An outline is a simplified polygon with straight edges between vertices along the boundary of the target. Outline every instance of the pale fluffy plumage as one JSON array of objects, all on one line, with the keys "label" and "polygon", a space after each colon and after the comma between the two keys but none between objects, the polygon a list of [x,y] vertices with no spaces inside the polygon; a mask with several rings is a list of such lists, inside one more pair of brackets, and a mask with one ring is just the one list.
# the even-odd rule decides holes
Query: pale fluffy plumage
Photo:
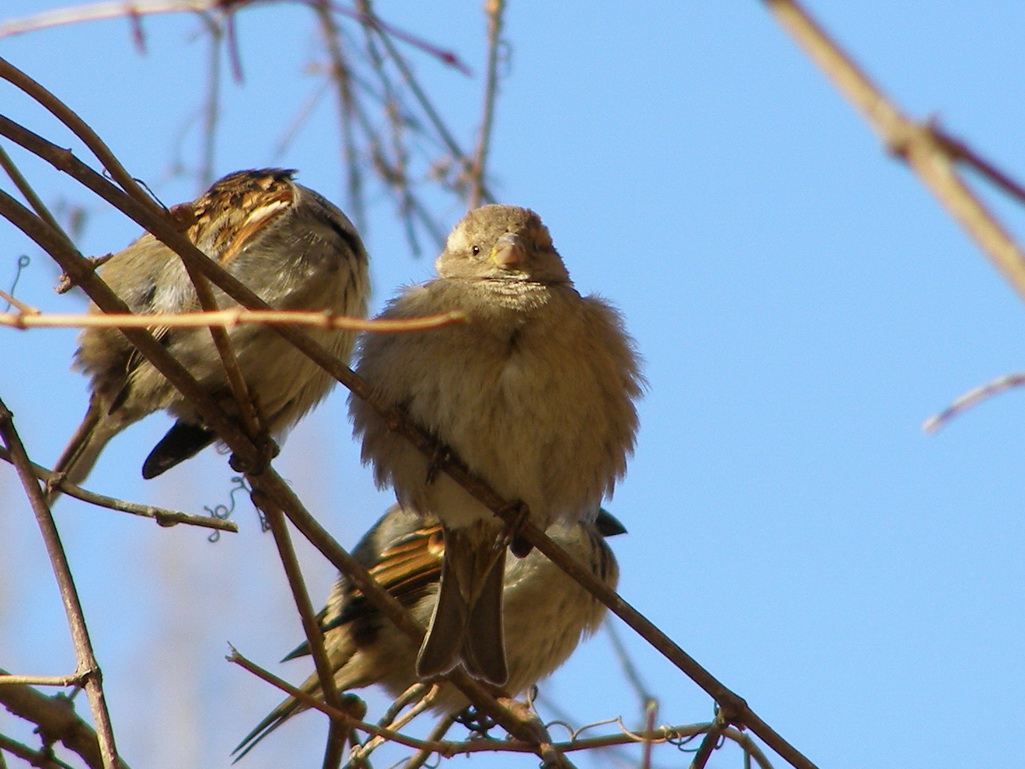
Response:
[{"label": "pale fluffy plumage", "polygon": [[[364,335],[357,372],[368,380],[383,403],[406,409],[412,419],[452,448],[471,470],[504,498],[528,504],[532,522],[544,529],[557,520],[576,521],[593,513],[624,473],[637,427],[636,400],[643,384],[631,341],[617,312],[600,297],[578,295],[544,225],[534,212],[519,207],[491,205],[469,212],[454,230],[436,264],[440,278],[406,290],[388,305],[382,318],[409,318],[451,310],[463,310],[469,321],[428,332]],[[417,670],[425,677],[445,672],[461,661],[472,675],[502,685],[501,581],[492,575],[505,556],[501,521],[443,473],[431,473],[428,459],[359,399],[349,397],[356,434],[363,438],[363,459],[374,464],[377,484],[394,486],[398,500],[426,516],[438,516],[446,532],[446,556],[439,605],[420,656]]]},{"label": "pale fluffy plumage", "polygon": [[[509,665],[508,692],[516,696],[553,672],[570,656],[582,638],[596,631],[606,613],[605,607],[536,550],[523,559],[510,559],[504,570],[505,599],[504,607]],[[319,618],[325,633],[325,645],[335,673],[335,683],[340,691],[380,684],[396,697],[417,681],[415,668],[416,646],[340,575]],[[355,548],[352,555],[424,625],[429,620],[437,597],[443,551],[442,535],[439,524],[395,505],[380,519]],[[604,537],[624,532],[621,523],[602,510],[594,523],[556,524],[547,533],[578,561],[614,590],[618,582],[618,564]],[[235,749],[239,758],[284,721],[306,708],[290,697],[267,716]],[[437,712],[450,713],[463,709],[469,702],[453,685],[444,682],[432,706]],[[314,673],[302,686],[304,691],[321,697],[319,680]],[[309,653],[304,644],[286,659]]]},{"label": "pale fluffy plumage", "polygon": [[[365,317],[369,288],[366,252],[353,225],[341,211],[314,191],[296,184],[286,169],[239,171],[220,180],[190,206],[195,221],[186,233],[199,248],[275,308],[321,310]],[[89,328],[81,333],[75,365],[91,378],[92,397],[86,417],[55,466],[76,483],[85,478],[108,441],[127,426],[157,410],[168,410],[179,420],[146,461],[143,476],[152,478],[215,440],[191,405],[116,329]],[[278,435],[299,420],[328,393],[336,381],[268,327],[244,324],[227,330],[244,378],[272,432]],[[100,275],[134,312],[145,314],[187,312],[201,309],[180,258],[148,232],[100,267]],[[229,395],[221,363],[206,328],[153,329],[170,353],[231,410]],[[342,359],[349,358],[354,340],[353,333],[315,329],[307,332]],[[213,289],[221,308],[237,305],[217,288]]]}]

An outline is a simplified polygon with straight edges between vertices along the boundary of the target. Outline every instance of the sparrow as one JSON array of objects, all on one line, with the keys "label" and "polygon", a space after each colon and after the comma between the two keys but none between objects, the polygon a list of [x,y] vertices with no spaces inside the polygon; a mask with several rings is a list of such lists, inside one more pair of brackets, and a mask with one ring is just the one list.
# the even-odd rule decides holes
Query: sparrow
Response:
[{"label": "sparrow", "polygon": [[[545,530],[554,522],[588,520],[624,474],[638,425],[635,403],[644,386],[633,344],[617,311],[602,298],[578,294],[544,224],[533,210],[505,205],[489,205],[470,211],[455,227],[436,263],[438,278],[404,290],[379,317],[400,319],[460,309],[467,322],[425,332],[362,336],[356,373],[368,381],[379,404],[400,410],[452,451],[502,498],[526,505],[531,523]],[[503,641],[501,604],[506,546],[512,534],[500,519],[442,472],[363,400],[350,395],[349,404],[364,463],[373,463],[377,485],[394,488],[399,504],[441,522],[445,543],[439,598],[417,661],[417,674],[426,681],[461,664],[475,677],[501,687],[510,680]]]},{"label": "sparrow", "polygon": [[[504,570],[504,616],[508,642],[509,679],[505,691],[517,696],[556,670],[568,659],[582,638],[594,633],[605,616],[606,608],[537,550],[524,558],[508,560]],[[415,669],[416,645],[343,576],[339,576],[318,619],[339,692],[379,684],[396,698],[417,681]],[[423,625],[429,620],[437,600],[445,547],[440,524],[396,504],[367,532],[352,553],[355,559]],[[548,535],[613,590],[618,584],[619,566],[605,538],[626,532],[621,523],[607,511],[601,510],[593,522],[557,523],[548,530]],[[232,752],[239,760],[270,732],[307,707],[290,696],[253,729]],[[430,706],[438,713],[456,713],[470,703],[454,685],[443,681]],[[302,684],[303,691],[322,698],[319,680],[315,673]],[[310,653],[305,643],[284,659],[290,660]]]},{"label": "sparrow", "polygon": [[[277,310],[317,310],[365,318],[369,293],[368,256],[354,225],[338,208],[314,191],[293,182],[293,169],[242,170],[225,176],[191,204],[187,236],[203,252]],[[117,329],[87,328],[80,334],[73,366],[90,378],[91,395],[87,413],[53,469],[77,484],[86,478],[106,444],[125,428],[155,411],[166,410],[177,420],[145,460],[141,475],[149,480],[209,446],[218,437],[203,422],[196,410]],[[270,433],[277,436],[291,427],[327,395],[336,381],[269,327],[243,324],[227,330],[245,382]],[[148,232],[108,259],[98,272],[135,314],[163,314],[199,311],[201,307],[180,257]],[[238,414],[208,328],[165,328],[158,325],[151,329],[155,337],[231,414]],[[307,332],[339,358],[348,361],[355,340],[352,332],[312,328]],[[213,286],[219,308],[238,304]],[[87,312],[101,312],[93,303]]]}]

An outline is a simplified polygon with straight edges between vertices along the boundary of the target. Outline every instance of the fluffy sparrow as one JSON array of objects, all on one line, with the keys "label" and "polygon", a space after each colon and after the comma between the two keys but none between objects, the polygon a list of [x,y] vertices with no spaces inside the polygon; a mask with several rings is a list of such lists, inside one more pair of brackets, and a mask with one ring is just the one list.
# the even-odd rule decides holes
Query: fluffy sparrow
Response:
[{"label": "fluffy sparrow", "polygon": [[[596,631],[607,609],[538,551],[522,559],[511,559],[505,566],[503,583],[505,588],[504,615],[508,644],[509,680],[505,691],[515,696],[552,673],[572,654],[582,637]],[[359,591],[340,575],[319,618],[339,691],[380,684],[396,697],[417,681],[415,669],[416,647]],[[365,534],[352,555],[424,625],[429,619],[436,603],[444,549],[440,524],[395,505]],[[618,563],[604,538],[626,531],[615,517],[602,509],[594,522],[556,523],[547,534],[614,590],[618,582]],[[265,718],[234,750],[239,759],[288,718],[306,709],[299,701],[289,697]],[[451,683],[443,682],[431,705],[439,713],[453,713],[467,706],[468,700]],[[301,689],[315,696],[322,696],[316,673],[304,682]],[[305,643],[288,656],[286,660],[310,653]]]},{"label": "fluffy sparrow", "polygon": [[[533,523],[543,529],[555,522],[587,519],[624,474],[638,424],[634,402],[643,388],[637,357],[618,313],[599,296],[582,297],[576,290],[544,224],[536,213],[520,207],[489,205],[469,212],[456,226],[436,264],[439,278],[407,289],[389,304],[381,318],[406,318],[453,310],[463,310],[469,321],[428,332],[364,335],[357,369],[385,404],[405,409],[412,419],[447,445],[504,499],[526,503]],[[417,673],[424,679],[446,672],[461,662],[470,674],[501,687],[508,677],[502,630],[502,576],[508,535],[501,520],[446,475],[432,470],[429,460],[360,399],[350,395],[350,410],[365,462],[373,462],[379,486],[393,485],[400,504],[442,522],[446,546],[439,600],[417,662]]]},{"label": "fluffy sparrow", "polygon": [[[353,225],[342,212],[316,192],[293,182],[291,170],[265,169],[235,172],[221,179],[191,205],[194,221],[186,233],[197,247],[277,309],[320,310],[364,317],[369,290],[366,251]],[[88,412],[55,466],[76,484],[85,479],[107,442],[126,427],[157,410],[167,410],[178,419],[143,464],[143,477],[153,478],[212,443],[216,437],[185,398],[116,329],[88,328],[81,333],[74,365],[92,379]],[[270,432],[278,435],[294,424],[329,393],[336,381],[271,329],[260,325],[242,325],[227,330],[242,373]],[[99,274],[135,313],[145,314],[190,312],[201,308],[180,258],[148,232],[101,266]],[[219,357],[207,328],[156,328],[151,331],[182,365],[228,409],[236,412]],[[349,359],[355,336],[347,331],[312,329],[308,332],[341,359]],[[233,307],[236,303],[214,287],[219,307]],[[88,312],[100,312],[93,304]]]}]

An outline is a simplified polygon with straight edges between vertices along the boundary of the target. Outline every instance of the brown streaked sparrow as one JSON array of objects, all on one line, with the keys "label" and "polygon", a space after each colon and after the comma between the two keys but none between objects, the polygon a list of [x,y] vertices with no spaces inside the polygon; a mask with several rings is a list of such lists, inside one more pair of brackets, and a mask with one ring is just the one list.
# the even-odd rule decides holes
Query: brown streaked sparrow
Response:
[{"label": "brown streaked sparrow", "polygon": [[[637,429],[635,402],[644,387],[633,345],[616,310],[598,296],[582,297],[576,290],[544,224],[533,210],[505,205],[489,205],[469,212],[454,228],[436,264],[439,278],[407,289],[389,303],[381,318],[406,318],[452,310],[465,312],[468,322],[428,332],[362,336],[357,372],[370,383],[382,403],[405,410],[411,419],[453,450],[471,471],[506,500],[526,503],[533,523],[543,529],[558,521],[572,522],[590,517],[624,474]],[[373,463],[378,486],[394,486],[399,503],[442,522],[446,544],[439,600],[417,662],[417,672],[424,680],[446,672],[461,662],[471,675],[501,687],[509,678],[503,646],[501,599],[503,566],[509,534],[502,521],[444,473],[436,472],[428,459],[362,400],[350,395],[350,409],[356,435],[361,436],[363,461]]]},{"label": "brown streaked sparrow", "polygon": [[[509,559],[504,568],[504,618],[506,631],[509,678],[504,691],[515,697],[563,665],[583,637],[595,632],[605,615],[606,608],[537,550],[522,559]],[[417,647],[343,576],[338,577],[326,605],[318,617],[339,692],[381,683],[395,698],[417,681],[415,666]],[[423,626],[428,623],[436,602],[444,549],[441,525],[395,505],[366,533],[352,554]],[[613,590],[618,583],[618,563],[604,538],[626,532],[621,523],[607,511],[600,510],[594,522],[556,523],[546,533]],[[236,748],[237,761],[275,728],[307,707],[290,697],[271,712]],[[433,697],[431,708],[440,713],[454,713],[467,706],[469,700],[451,683],[443,682]],[[300,688],[314,696],[322,697],[318,676],[313,673]],[[284,659],[291,659],[310,653],[305,643]]]},{"label": "brown streaked sparrow", "polygon": [[[194,219],[186,234],[198,248],[278,310],[316,310],[365,317],[369,291],[368,256],[352,222],[336,207],[313,190],[294,183],[292,169],[243,170],[223,177],[190,206]],[[76,483],[85,479],[107,442],[128,426],[155,411],[167,410],[178,420],[145,460],[142,476],[151,479],[198,452],[217,439],[190,404],[116,329],[88,328],[81,333],[74,365],[92,379],[89,409],[54,468]],[[269,327],[242,324],[227,330],[247,387],[272,435],[286,431],[327,395],[336,381]],[[197,296],[179,257],[148,232],[106,261],[98,273],[136,314],[157,314],[199,311]],[[230,411],[236,413],[221,363],[207,328],[155,328],[152,333],[189,372]],[[339,330],[309,329],[308,333],[344,361],[350,357],[355,334]],[[220,308],[238,305],[213,286]],[[100,312],[92,303],[88,312]]]}]

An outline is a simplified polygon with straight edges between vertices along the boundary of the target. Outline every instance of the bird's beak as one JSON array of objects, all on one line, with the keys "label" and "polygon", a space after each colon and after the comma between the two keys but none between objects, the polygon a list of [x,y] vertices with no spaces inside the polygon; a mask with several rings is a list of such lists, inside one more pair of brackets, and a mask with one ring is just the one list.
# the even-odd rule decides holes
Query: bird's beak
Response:
[{"label": "bird's beak", "polygon": [[491,252],[490,260],[502,269],[514,269],[523,265],[527,258],[527,251],[518,235],[513,233],[505,233],[497,240]]}]

